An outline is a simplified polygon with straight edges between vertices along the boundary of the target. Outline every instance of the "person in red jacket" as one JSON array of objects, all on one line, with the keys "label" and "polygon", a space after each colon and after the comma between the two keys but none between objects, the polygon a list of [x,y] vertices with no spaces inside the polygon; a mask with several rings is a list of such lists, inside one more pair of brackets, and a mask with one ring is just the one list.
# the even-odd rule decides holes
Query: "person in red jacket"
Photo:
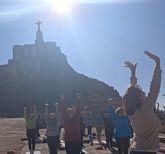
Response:
[{"label": "person in red jacket", "polygon": [[81,150],[81,143],[80,126],[80,106],[81,98],[80,94],[77,94],[76,97],[76,101],[75,105],[71,107],[67,107],[65,103],[64,105],[64,98],[65,97],[61,96],[61,106],[63,118],[63,121],[65,133],[65,141],[66,153],[69,154],[80,154]]}]

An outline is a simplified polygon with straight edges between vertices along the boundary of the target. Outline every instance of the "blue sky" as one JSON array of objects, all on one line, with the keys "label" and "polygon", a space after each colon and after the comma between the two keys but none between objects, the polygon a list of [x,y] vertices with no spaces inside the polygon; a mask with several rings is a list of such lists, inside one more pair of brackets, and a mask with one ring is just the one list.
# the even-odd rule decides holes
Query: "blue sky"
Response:
[{"label": "blue sky", "polygon": [[51,12],[49,6],[46,5],[46,0],[35,1],[31,0],[0,0],[0,64],[7,63],[8,59],[12,57],[12,46],[18,44],[29,44],[34,43],[35,37],[36,27],[34,23],[39,20],[43,21],[41,28],[42,29],[45,41],[55,41],[61,48],[63,52],[67,55],[69,64],[77,71],[88,76],[95,78],[115,87],[120,93],[122,96],[129,83],[130,71],[124,67],[124,61],[128,60],[138,63],[137,70],[138,83],[146,93],[149,91],[150,82],[152,78],[154,63],[142,53],[146,49],[153,52],[161,57],[162,72],[162,82],[161,89],[158,101],[163,104],[165,102],[165,98],[161,95],[165,93],[165,77],[164,73],[165,67],[165,29],[165,0],[116,0],[93,0],[87,1],[75,0],[76,2],[71,12],[68,16],[53,14]]}]

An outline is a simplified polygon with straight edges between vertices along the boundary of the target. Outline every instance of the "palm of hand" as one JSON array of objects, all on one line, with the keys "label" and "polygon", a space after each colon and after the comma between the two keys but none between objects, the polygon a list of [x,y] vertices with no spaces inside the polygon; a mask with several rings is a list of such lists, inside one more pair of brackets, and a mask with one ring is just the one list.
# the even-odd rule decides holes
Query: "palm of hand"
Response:
[{"label": "palm of hand", "polygon": [[138,63],[134,64],[130,63],[132,62],[126,61],[125,63],[125,67],[127,67],[131,69],[131,71],[135,72],[137,64]]}]

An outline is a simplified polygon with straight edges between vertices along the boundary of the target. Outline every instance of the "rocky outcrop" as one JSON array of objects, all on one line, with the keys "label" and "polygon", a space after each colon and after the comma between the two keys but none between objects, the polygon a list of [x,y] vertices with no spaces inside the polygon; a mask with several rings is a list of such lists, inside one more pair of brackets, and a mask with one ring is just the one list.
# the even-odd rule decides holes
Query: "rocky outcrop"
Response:
[{"label": "rocky outcrop", "polygon": [[75,71],[68,63],[66,55],[63,54],[60,49],[55,42],[46,42],[36,40],[36,43],[31,45],[17,45],[13,47],[13,59],[9,60],[8,64],[0,66],[0,112],[7,113],[11,117],[17,117],[22,115],[23,111],[23,106],[28,106],[37,105],[39,110],[43,110],[45,102],[49,103],[53,103],[58,102],[61,93],[65,93],[67,102],[69,103],[73,103],[75,98],[75,93],[80,92],[82,96],[82,102],[84,105],[87,104],[90,106],[96,106],[100,103],[111,97],[120,97],[118,92],[113,88],[103,82],[97,80],[86,76]]}]

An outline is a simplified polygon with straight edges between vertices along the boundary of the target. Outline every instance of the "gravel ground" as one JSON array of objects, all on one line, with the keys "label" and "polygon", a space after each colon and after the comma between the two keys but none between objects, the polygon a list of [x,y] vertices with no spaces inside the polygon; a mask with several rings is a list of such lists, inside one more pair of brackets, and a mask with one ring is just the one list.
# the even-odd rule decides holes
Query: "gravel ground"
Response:
[{"label": "gravel ground", "polygon": [[[17,151],[17,154],[25,154],[26,151],[28,151],[27,141],[22,142],[21,139],[26,137],[25,132],[25,123],[24,119],[20,119],[22,118],[18,119],[0,119],[0,154],[6,154],[8,150],[13,150]],[[85,146],[85,150],[88,151],[88,154],[110,154],[112,153],[108,150],[96,150],[94,149],[98,146],[96,145],[92,146],[88,144],[84,144]],[[47,144],[37,144],[36,146],[36,150],[40,150],[41,152],[41,154],[48,154],[48,148]],[[59,154],[66,154],[65,150],[61,151],[59,149]],[[45,132],[45,130],[41,130],[41,135],[44,136]],[[161,146],[165,148],[165,144],[162,144],[161,142]],[[63,132],[62,130],[61,135],[62,137]],[[103,141],[104,139],[105,138],[103,134]],[[165,136],[165,135],[161,134],[161,136]],[[160,152],[159,154],[161,154]]]}]

